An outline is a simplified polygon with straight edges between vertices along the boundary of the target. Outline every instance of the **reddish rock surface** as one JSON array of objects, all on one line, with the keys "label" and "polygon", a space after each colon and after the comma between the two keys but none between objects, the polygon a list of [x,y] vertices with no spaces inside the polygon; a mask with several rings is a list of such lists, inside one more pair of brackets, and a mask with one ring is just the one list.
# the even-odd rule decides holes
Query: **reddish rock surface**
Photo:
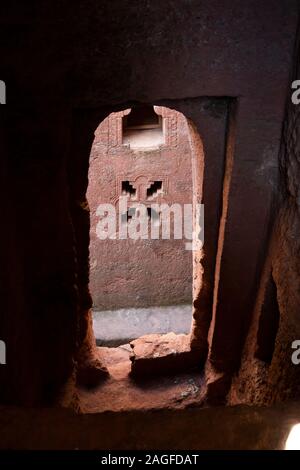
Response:
[{"label": "reddish rock surface", "polygon": [[[124,121],[133,111],[128,110],[111,114],[97,127],[90,157],[89,182],[87,193],[91,218],[90,241],[90,287],[94,308],[100,310],[107,310],[125,307],[144,307],[158,305],[174,305],[192,301],[192,252],[185,249],[186,239],[174,240],[173,220],[170,224],[171,239],[151,239],[149,222],[148,240],[118,239],[120,214],[119,201],[121,196],[125,197],[129,208],[139,203],[143,204],[150,208],[152,204],[179,204],[183,212],[184,204],[192,204],[192,154],[190,145],[188,125],[184,116],[174,110],[162,107],[155,107],[155,112],[162,122],[163,143],[153,147],[133,148],[124,138]],[[112,204],[116,211],[117,220],[116,231],[117,240],[108,239],[102,240],[97,237],[97,225],[100,220],[97,210],[100,204]],[[161,183],[161,189],[155,196],[148,196],[147,192],[155,182]],[[128,195],[122,187],[125,183],[134,194]]]},{"label": "reddish rock surface", "polygon": [[130,359],[132,363],[131,370],[132,377],[146,377],[150,375],[176,373],[186,371],[192,368],[196,368],[200,373],[201,367],[201,356],[197,350],[191,350],[190,343],[190,336],[182,334],[178,335],[171,333],[164,335],[145,335],[130,343],[132,349],[132,353]]},{"label": "reddish rock surface", "polygon": [[107,369],[109,373],[109,377],[93,388],[89,389],[82,387],[78,388],[79,400],[78,405],[83,413],[97,413],[103,411],[146,410],[167,408],[172,409],[180,409],[189,406],[201,406],[203,402],[204,392],[204,377],[200,370],[195,370],[191,372],[177,373],[172,375],[170,372],[167,376],[157,376],[144,375],[137,381],[132,378],[131,373],[131,363],[130,359],[131,353],[131,346],[129,344],[114,348],[107,348],[105,347],[97,348],[97,357]]}]

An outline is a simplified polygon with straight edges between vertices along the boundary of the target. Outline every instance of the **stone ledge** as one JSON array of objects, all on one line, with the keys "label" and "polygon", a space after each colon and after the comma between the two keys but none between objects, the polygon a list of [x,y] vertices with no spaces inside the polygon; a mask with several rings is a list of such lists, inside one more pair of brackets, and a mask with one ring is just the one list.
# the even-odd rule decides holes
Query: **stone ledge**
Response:
[{"label": "stone ledge", "polygon": [[170,333],[164,335],[154,334],[143,336],[135,340],[130,343],[132,350],[130,358],[132,364],[131,369],[131,376],[138,377],[144,377],[148,375],[173,374],[171,373],[185,372],[190,369],[195,368],[201,368],[203,364],[203,355],[201,350],[190,350],[190,335]]}]

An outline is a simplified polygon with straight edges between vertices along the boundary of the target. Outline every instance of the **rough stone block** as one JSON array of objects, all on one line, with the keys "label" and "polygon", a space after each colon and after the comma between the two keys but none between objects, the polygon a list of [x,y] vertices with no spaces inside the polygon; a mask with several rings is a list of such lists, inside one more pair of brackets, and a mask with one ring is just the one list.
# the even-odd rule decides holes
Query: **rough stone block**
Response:
[{"label": "rough stone block", "polygon": [[147,375],[170,374],[186,371],[192,368],[201,367],[201,354],[198,350],[192,351],[190,348],[190,336],[182,334],[178,335],[171,333],[164,335],[155,334],[143,336],[131,342],[132,353],[130,359],[132,363],[131,375],[137,377],[146,377]]}]

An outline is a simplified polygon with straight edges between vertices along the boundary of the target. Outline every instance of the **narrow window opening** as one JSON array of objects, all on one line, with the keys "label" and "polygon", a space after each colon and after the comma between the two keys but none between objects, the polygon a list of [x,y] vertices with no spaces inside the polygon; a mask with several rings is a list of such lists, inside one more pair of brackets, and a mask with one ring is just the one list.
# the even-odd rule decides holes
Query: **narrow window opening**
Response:
[{"label": "narrow window opening", "polygon": [[[183,115],[171,109],[142,105],[117,113],[112,113],[97,129],[91,153],[88,195],[91,217],[90,257],[91,261],[90,288],[93,299],[95,337],[99,346],[119,346],[146,334],[165,334],[169,332],[188,334],[191,328],[192,308],[193,252],[186,248],[188,240],[184,236],[185,205],[193,205],[192,154],[188,123]],[[123,122],[123,132],[146,133],[151,141],[154,132],[162,132],[162,114],[166,120],[167,142],[158,154],[155,148],[148,148],[147,154],[137,151],[130,146],[124,147],[120,139],[115,146],[110,146],[110,139],[115,139],[115,130],[121,118]],[[129,233],[139,230],[142,223],[146,225],[140,230],[144,238],[130,239]],[[101,227],[112,235],[106,238],[97,236]],[[139,209],[139,205],[144,205],[148,217],[145,222]],[[180,208],[181,212],[177,221],[181,228],[175,227],[174,213]],[[109,217],[99,218],[104,209],[110,212]],[[99,209],[100,204],[112,204],[113,208]],[[182,233],[182,239],[178,238],[178,233]],[[105,142],[102,136],[109,136]]]},{"label": "narrow window opening", "polygon": [[[112,375],[118,370],[125,376],[130,372],[132,378],[139,374],[140,366],[147,375],[147,367],[142,366],[145,348],[139,346],[140,339],[152,356],[147,363],[155,372],[168,363],[166,374],[173,374],[195,366],[199,361],[197,354],[191,354],[190,341],[193,307],[193,263],[192,238],[187,238],[184,221],[193,210],[184,215],[185,206],[194,207],[193,186],[194,182],[193,163],[195,148],[191,144],[193,137],[192,130],[184,116],[176,111],[166,108],[148,106],[129,109],[111,115],[101,123],[96,131],[90,159],[88,197],[91,221],[90,228],[90,290],[93,300],[93,326],[99,357]],[[129,233],[136,233],[143,224],[142,237],[130,237]],[[123,143],[120,137],[120,120],[123,120]],[[166,142],[157,153],[157,142]],[[202,146],[199,146],[199,159],[203,157]],[[123,145],[127,135],[131,145]],[[140,217],[141,211],[146,210],[147,217]],[[166,140],[162,131],[163,119]],[[180,213],[175,224],[177,209]],[[119,133],[116,138],[116,128]]]},{"label": "narrow window opening", "polygon": [[149,199],[153,199],[163,192],[162,185],[162,181],[155,181],[149,186],[151,187],[147,188],[147,198]]},{"label": "narrow window opening", "polygon": [[155,129],[160,127],[161,120],[161,116],[155,113],[153,106],[149,106],[145,105],[145,106],[134,107],[128,115],[124,117],[123,123],[125,129]]},{"label": "narrow window opening", "polygon": [[129,181],[122,181],[122,194],[125,195],[129,196],[130,198],[134,198],[136,195],[136,190],[133,186]]},{"label": "narrow window opening", "polygon": [[132,149],[143,150],[156,148],[164,143],[163,122],[162,117],[156,113],[153,106],[146,105],[132,108],[129,113],[123,117],[123,144],[129,145]]}]

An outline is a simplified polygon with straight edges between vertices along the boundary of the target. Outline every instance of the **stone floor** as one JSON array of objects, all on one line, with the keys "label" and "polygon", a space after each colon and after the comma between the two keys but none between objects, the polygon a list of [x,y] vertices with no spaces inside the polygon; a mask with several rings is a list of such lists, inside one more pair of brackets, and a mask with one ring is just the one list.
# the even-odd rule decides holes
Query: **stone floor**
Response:
[{"label": "stone floor", "polygon": [[[147,411],[141,410],[121,412],[108,412],[92,414],[78,414],[66,409],[0,407],[0,449],[47,449],[126,450],[144,450],[148,449],[165,450],[229,450],[284,449],[286,439],[292,426],[300,420],[300,403],[286,403],[288,404],[269,407],[241,406]],[[241,457],[243,462],[236,461],[238,456],[229,456],[228,466],[233,468],[244,467],[250,468],[249,462],[250,454]],[[211,465],[211,455],[203,453],[200,461],[208,469]],[[226,456],[222,455],[218,461],[220,468],[224,467],[223,461]],[[262,462],[266,462],[266,455],[262,455]]]},{"label": "stone floor", "polygon": [[81,388],[78,389],[80,408],[83,413],[96,413],[110,411],[118,412],[123,411],[142,410],[147,411],[161,409],[180,409],[192,406],[200,407],[203,406],[205,388],[203,371],[199,369],[185,373],[154,377],[148,376],[138,380],[133,379],[130,375],[131,365],[130,358],[131,348],[129,344],[125,344],[116,348],[109,347],[98,347],[98,356],[102,364],[106,366],[109,372],[109,377],[96,387],[91,389]]},{"label": "stone floor", "polygon": [[147,334],[157,333],[162,334],[172,332],[179,334],[186,334],[190,332],[192,316],[192,305],[178,305],[174,306],[139,308],[132,308],[104,311],[93,311],[93,327],[96,339],[97,346],[118,346],[129,342],[137,338]]}]

